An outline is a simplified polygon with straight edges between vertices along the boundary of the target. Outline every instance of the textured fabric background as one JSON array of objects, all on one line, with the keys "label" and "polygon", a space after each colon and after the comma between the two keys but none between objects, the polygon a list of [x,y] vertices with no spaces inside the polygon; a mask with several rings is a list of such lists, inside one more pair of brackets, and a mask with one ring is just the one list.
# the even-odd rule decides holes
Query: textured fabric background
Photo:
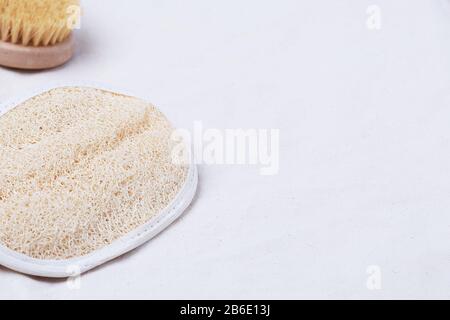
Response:
[{"label": "textured fabric background", "polygon": [[[191,210],[167,231],[146,246],[81,277],[81,289],[72,291],[65,281],[48,281],[22,276],[0,267],[0,298],[394,298],[450,298],[450,196],[450,41],[450,6],[447,0],[385,0],[249,1],[173,0],[130,1],[111,0],[107,1],[84,1],[84,12],[77,57],[63,68],[41,73],[17,72],[0,68],[0,95],[13,94],[48,81],[80,80],[97,81],[124,88],[154,103],[178,126],[191,129],[194,119],[211,128],[277,128],[281,130],[280,174],[268,177],[260,176],[257,168],[244,166],[202,166],[198,197]],[[377,4],[382,16],[381,30],[367,28],[367,8]],[[381,291],[369,284],[378,274],[381,278]]]}]

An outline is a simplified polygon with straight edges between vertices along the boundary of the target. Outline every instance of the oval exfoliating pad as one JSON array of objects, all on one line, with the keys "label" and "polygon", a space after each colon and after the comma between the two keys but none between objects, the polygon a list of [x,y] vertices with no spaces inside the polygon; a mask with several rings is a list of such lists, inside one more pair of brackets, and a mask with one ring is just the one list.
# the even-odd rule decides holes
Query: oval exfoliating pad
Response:
[{"label": "oval exfoliating pad", "polygon": [[23,273],[46,277],[67,277],[73,275],[74,269],[81,274],[127,252],[149,240],[175,220],[187,207],[193,199],[197,185],[197,171],[194,164],[180,164],[173,161],[172,152],[175,143],[171,138],[173,128],[161,112],[151,105],[139,99],[108,91],[86,87],[57,87],[0,107],[0,200],[0,264]]}]

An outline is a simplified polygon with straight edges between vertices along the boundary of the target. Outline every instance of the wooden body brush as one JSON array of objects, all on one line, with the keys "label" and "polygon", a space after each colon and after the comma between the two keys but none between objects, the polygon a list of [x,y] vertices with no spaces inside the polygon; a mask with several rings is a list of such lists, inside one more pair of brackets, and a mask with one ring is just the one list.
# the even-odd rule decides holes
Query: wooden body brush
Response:
[{"label": "wooden body brush", "polygon": [[70,59],[74,52],[74,42],[71,30],[76,26],[79,16],[79,0],[0,0],[0,65],[13,68],[33,70],[48,69],[62,65]]}]

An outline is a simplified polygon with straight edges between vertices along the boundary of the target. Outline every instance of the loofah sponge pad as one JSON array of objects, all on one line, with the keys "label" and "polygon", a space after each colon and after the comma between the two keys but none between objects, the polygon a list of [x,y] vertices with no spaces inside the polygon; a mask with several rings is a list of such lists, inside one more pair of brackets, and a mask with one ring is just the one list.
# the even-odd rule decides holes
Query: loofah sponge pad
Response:
[{"label": "loofah sponge pad", "polygon": [[171,203],[183,186],[187,178],[188,168],[171,162],[172,143],[170,137],[173,130],[166,118],[153,106],[138,99],[97,89],[81,87],[66,87],[51,90],[34,97],[19,105],[0,118],[0,244],[15,252],[40,260],[63,260],[87,255],[108,245],[148,222]]}]

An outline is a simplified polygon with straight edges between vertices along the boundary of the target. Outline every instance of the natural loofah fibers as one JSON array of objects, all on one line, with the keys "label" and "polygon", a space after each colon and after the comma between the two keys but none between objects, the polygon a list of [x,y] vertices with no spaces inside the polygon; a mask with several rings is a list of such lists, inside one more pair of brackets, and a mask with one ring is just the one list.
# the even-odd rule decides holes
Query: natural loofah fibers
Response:
[{"label": "natural loofah fibers", "polygon": [[173,130],[166,118],[153,106],[138,99],[97,89],[81,87],[65,87],[51,90],[26,101],[0,117],[0,244],[14,251],[36,259],[59,260],[84,256],[104,247],[146,223],[171,203],[186,181],[188,168],[171,162],[171,134]]}]

